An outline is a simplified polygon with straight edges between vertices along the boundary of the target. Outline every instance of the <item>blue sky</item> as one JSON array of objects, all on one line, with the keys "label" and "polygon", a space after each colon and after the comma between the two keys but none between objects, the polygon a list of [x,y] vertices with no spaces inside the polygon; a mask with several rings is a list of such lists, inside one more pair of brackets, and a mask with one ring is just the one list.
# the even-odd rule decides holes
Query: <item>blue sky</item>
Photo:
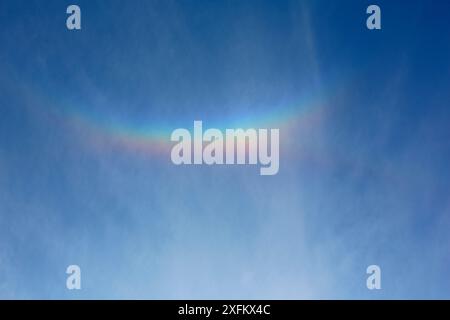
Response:
[{"label": "blue sky", "polygon": [[[266,1],[262,0],[110,1],[76,1],[82,11],[82,31],[66,30],[66,8],[71,1],[0,1],[0,11],[0,298],[78,299],[83,298],[213,299],[218,298],[317,299],[450,298],[449,265],[450,191],[450,125],[450,26],[448,1],[374,1],[382,10],[382,31],[368,31],[365,25],[368,1]],[[255,166],[174,166],[169,152],[156,148],[152,137],[145,136],[138,148],[132,138],[146,132],[159,132],[158,141],[169,144],[171,131],[181,126],[192,130],[193,120],[202,120],[205,126],[264,126],[280,128],[280,172],[274,176],[261,176]],[[65,270],[72,263],[82,267],[82,291],[67,291]],[[382,290],[366,289],[366,268],[375,263],[382,269]]]}]

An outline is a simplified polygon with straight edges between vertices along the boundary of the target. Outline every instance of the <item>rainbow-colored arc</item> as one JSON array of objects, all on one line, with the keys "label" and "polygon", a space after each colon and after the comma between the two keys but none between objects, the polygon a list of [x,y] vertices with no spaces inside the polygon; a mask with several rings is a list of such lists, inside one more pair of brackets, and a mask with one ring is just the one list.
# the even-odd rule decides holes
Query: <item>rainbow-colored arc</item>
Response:
[{"label": "rainbow-colored arc", "polygon": [[[116,147],[134,152],[156,155],[160,154],[165,156],[170,154],[170,150],[174,143],[170,141],[170,137],[173,130],[179,128],[179,126],[162,126],[156,123],[150,123],[147,125],[132,125],[123,121],[117,120],[112,120],[105,116],[91,114],[73,107],[57,108],[58,115],[72,128],[76,130],[80,133],[83,140],[97,148],[108,147]],[[308,99],[291,107],[277,108],[274,112],[261,115],[245,116],[237,115],[234,119],[226,121],[217,121],[215,118],[210,121],[203,119],[184,119],[185,128],[192,131],[193,124],[194,120],[203,120],[204,126],[204,131],[208,128],[216,128],[222,130],[229,128],[240,128],[244,129],[253,128],[278,128],[281,132],[286,131],[294,126],[301,125],[308,125],[318,113],[323,105],[318,99]]]}]

